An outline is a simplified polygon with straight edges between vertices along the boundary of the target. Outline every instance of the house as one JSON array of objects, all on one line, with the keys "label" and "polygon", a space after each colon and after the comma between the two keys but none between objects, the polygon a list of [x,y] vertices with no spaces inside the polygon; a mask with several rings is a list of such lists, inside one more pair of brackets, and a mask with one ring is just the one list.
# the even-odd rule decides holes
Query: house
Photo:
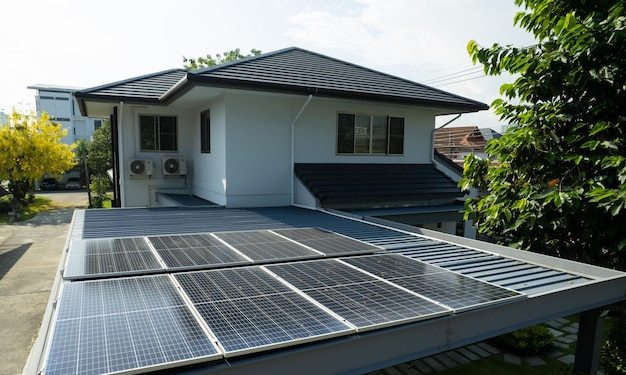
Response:
[{"label": "house", "polygon": [[479,128],[475,126],[462,126],[458,127],[448,127],[435,130],[435,149],[440,153],[457,164],[462,167],[466,156],[470,154],[474,154],[481,157],[486,157],[485,148],[488,141],[499,138],[501,135],[492,129],[488,128]]},{"label": "house", "polygon": [[[25,373],[134,373],[156,371],[186,374],[293,374],[360,374],[470,344],[512,330],[581,311],[576,370],[589,372],[600,346],[595,340],[601,330],[600,307],[625,300],[626,273],[463,238],[414,226],[411,217],[441,215],[463,195],[450,177],[436,167],[432,150],[435,115],[470,112],[487,108],[483,104],[297,48],[292,48],[195,72],[174,69],[77,92],[82,114],[100,116],[111,113],[119,185],[115,188],[124,210],[75,210],[48,308]],[[213,203],[193,208],[194,200]]]},{"label": "house", "polygon": [[424,225],[455,233],[463,194],[449,177],[433,163],[433,133],[436,116],[474,112],[487,109],[485,104],[400,78],[299,48],[281,50],[196,71],[174,69],[145,75],[76,92],[81,114],[92,117],[111,116],[115,155],[115,204],[122,207],[152,207],[172,205],[177,195],[188,195],[225,207],[263,207],[296,205],[314,208],[320,207],[344,210],[401,209],[406,223]]}]

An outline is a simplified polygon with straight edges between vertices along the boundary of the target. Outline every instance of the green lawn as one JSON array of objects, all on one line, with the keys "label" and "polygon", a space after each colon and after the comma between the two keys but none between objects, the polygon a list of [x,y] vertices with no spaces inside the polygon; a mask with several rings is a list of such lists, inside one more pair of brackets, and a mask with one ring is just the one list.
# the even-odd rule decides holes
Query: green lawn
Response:
[{"label": "green lawn", "polygon": [[[51,199],[42,197],[35,197],[34,201],[27,206],[21,208],[17,221],[23,221],[31,219],[39,213],[48,210],[56,208]],[[0,215],[0,224],[5,224],[9,222],[9,214]]]}]

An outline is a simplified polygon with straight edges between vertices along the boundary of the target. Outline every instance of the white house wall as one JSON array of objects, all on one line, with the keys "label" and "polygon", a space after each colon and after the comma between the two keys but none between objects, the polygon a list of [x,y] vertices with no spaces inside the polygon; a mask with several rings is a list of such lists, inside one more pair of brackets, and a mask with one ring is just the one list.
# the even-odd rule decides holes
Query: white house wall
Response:
[{"label": "white house wall", "polygon": [[[194,129],[199,128],[199,119],[190,110],[171,107],[125,106],[119,106],[118,111],[122,118],[120,129],[121,146],[120,153],[120,172],[123,177],[121,182],[122,206],[127,207],[133,207],[154,206],[158,205],[156,191],[163,192],[188,193],[190,180],[193,176],[193,160],[194,150],[199,150],[199,138],[194,133]],[[164,115],[177,117],[178,152],[146,152],[140,150],[139,123],[139,115]],[[162,156],[175,157],[182,157],[187,160],[188,176],[164,176],[162,170]],[[154,171],[153,176],[130,176],[129,162],[134,159],[149,160],[153,161]]]},{"label": "white house wall", "polygon": [[[193,153],[193,166],[192,193],[199,197],[220,205],[226,205],[226,188],[227,184],[226,173],[226,113],[224,96],[221,96],[198,108],[193,133],[193,137],[195,145]],[[200,153],[200,143],[199,139],[200,129],[200,113],[206,110],[210,110],[210,130],[211,142],[210,153]]]},{"label": "white house wall", "polygon": [[[295,123],[295,163],[431,163],[431,132],[434,127],[434,113],[411,106],[393,105],[313,97],[305,107],[307,96],[225,90],[223,95],[207,99],[206,103],[196,103],[193,107],[125,106],[118,108],[122,117],[121,136],[121,172],[124,177],[122,184],[122,203],[125,207],[158,206],[156,191],[192,194],[218,204],[233,207],[287,206],[291,204],[291,178],[292,174],[291,141],[291,124],[302,109]],[[404,156],[336,155],[336,125],[338,112],[404,117],[405,121]],[[141,152],[139,142],[139,114],[176,116],[178,127],[178,152]],[[162,156],[184,157],[188,164],[188,175],[184,177],[163,177],[161,162]],[[210,109],[211,129],[211,153],[200,153],[200,112]],[[134,159],[153,160],[154,173],[151,177],[130,175],[129,162]],[[295,203],[309,206],[316,201],[295,181],[294,186],[298,192]]]},{"label": "white house wall", "polygon": [[290,125],[306,98],[293,96],[238,92],[228,94],[226,104],[226,183],[227,207],[284,206],[290,204],[291,146]]},{"label": "white house wall", "polygon": [[[296,124],[296,163],[431,163],[431,133],[435,125],[434,113],[422,110],[412,106],[398,106],[313,97]],[[405,119],[404,150],[404,155],[391,156],[383,155],[336,155],[336,146],[337,116],[338,112],[401,117]]]}]

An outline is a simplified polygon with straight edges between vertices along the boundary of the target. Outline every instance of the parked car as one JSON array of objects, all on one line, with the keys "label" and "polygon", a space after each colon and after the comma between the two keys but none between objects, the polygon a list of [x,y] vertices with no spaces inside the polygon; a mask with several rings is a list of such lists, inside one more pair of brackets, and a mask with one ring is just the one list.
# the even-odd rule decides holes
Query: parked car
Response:
[{"label": "parked car", "polygon": [[57,190],[59,186],[58,181],[54,178],[44,178],[41,182],[40,186],[40,190]]},{"label": "parked car", "polygon": [[79,189],[82,187],[81,183],[80,178],[74,177],[69,177],[65,185],[65,188],[68,189]]}]

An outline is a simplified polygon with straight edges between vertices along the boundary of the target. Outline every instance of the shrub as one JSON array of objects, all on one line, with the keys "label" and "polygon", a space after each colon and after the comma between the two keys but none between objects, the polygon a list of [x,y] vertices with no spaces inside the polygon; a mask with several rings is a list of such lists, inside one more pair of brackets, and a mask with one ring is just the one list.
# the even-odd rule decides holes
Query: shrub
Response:
[{"label": "shrub", "polygon": [[554,342],[555,338],[551,331],[542,325],[536,325],[499,336],[493,339],[493,343],[501,348],[523,356],[537,354],[542,352],[551,347]]},{"label": "shrub", "polygon": [[12,208],[13,195],[9,194],[4,196],[0,197],[0,213],[7,213],[11,212]]},{"label": "shrub", "polygon": [[602,369],[605,374],[610,375],[626,374],[626,304],[622,304],[613,311],[615,322],[613,328],[608,335],[602,349]]},{"label": "shrub", "polygon": [[97,176],[92,176],[90,185],[89,185],[92,195],[92,208],[103,208],[103,203],[106,198],[106,193],[110,186],[110,182],[107,176],[95,175]]}]

